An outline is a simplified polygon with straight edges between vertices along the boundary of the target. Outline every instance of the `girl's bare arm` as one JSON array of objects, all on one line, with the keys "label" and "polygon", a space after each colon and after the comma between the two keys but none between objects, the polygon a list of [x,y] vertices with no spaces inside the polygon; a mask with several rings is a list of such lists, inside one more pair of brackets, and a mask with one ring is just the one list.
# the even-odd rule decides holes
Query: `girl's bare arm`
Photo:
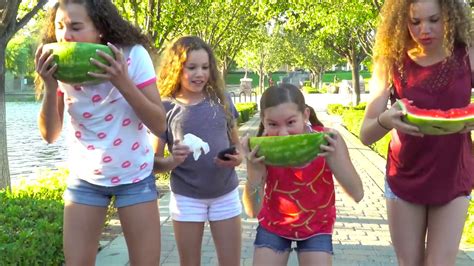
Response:
[{"label": "girl's bare arm", "polygon": [[325,152],[320,155],[326,157],[326,161],[336,179],[349,196],[353,198],[357,202],[363,199],[364,194],[363,185],[360,177],[350,159],[350,158],[347,146],[344,140],[336,130],[330,130],[332,136],[326,136],[329,145],[323,145],[321,146]]}]

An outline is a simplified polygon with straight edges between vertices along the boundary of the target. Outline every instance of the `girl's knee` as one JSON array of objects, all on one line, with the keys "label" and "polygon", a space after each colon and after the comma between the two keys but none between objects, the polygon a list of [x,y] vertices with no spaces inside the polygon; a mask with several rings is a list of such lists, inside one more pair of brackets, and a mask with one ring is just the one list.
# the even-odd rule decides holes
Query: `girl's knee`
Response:
[{"label": "girl's knee", "polygon": [[439,252],[427,252],[424,265],[429,266],[454,266],[456,263],[456,257],[458,253],[458,250],[451,250],[453,251]]}]

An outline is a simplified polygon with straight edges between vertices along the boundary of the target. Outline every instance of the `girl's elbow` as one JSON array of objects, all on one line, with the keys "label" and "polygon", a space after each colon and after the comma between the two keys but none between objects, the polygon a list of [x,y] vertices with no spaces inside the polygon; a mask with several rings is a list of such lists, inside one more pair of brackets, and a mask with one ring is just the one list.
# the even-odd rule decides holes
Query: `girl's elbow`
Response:
[{"label": "girl's elbow", "polygon": [[161,124],[158,124],[152,128],[150,128],[151,133],[156,136],[158,137],[159,136],[164,132],[165,132],[166,128],[166,126],[167,125],[159,123]]},{"label": "girl's elbow", "polygon": [[354,201],[358,203],[364,198],[364,192],[362,188],[360,191],[359,191],[354,195],[353,196]]},{"label": "girl's elbow", "polygon": [[55,134],[47,132],[41,132],[41,136],[44,141],[49,144],[51,144],[53,143],[58,139],[59,135],[60,134]]},{"label": "girl's elbow", "polygon": [[373,142],[367,135],[363,130],[361,130],[359,136],[360,140],[364,145],[368,146],[372,144]]}]

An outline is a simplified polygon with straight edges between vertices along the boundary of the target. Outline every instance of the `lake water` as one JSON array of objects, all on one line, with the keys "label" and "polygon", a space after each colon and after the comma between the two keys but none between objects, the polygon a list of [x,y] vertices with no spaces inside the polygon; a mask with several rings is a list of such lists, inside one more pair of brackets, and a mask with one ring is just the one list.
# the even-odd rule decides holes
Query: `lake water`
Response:
[{"label": "lake water", "polygon": [[34,178],[39,169],[53,169],[63,164],[66,158],[67,150],[65,143],[65,131],[61,132],[61,136],[54,144],[48,144],[41,138],[37,124],[37,119],[40,107],[40,103],[32,102],[6,102],[7,146],[11,178],[13,184],[21,177]]}]

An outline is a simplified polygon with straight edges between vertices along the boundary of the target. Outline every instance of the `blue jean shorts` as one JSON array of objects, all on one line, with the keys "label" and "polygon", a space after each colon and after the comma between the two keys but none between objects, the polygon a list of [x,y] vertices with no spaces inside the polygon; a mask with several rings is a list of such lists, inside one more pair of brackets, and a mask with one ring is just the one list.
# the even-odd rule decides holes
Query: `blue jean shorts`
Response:
[{"label": "blue jean shorts", "polygon": [[108,207],[113,196],[116,198],[114,204],[116,208],[125,207],[150,201],[157,200],[159,194],[155,182],[155,177],[152,173],[150,176],[136,183],[120,185],[119,186],[109,187],[95,185],[81,179],[75,178],[70,178],[67,183],[67,187],[63,196],[64,200],[86,205],[102,207]]},{"label": "blue jean shorts", "polygon": [[[396,195],[395,194],[391,189],[387,181],[387,179],[385,179],[384,187],[385,187],[384,195],[386,199],[393,200],[399,200],[400,198]],[[472,199],[472,194],[467,196],[466,197],[470,202]]]},{"label": "blue jean shorts", "polygon": [[268,231],[262,227],[258,225],[257,230],[256,238],[253,245],[257,248],[264,247],[269,248],[278,253],[281,252],[291,252],[293,248],[292,247],[292,243],[295,242],[297,246],[293,249],[298,252],[326,252],[332,255],[333,254],[332,235],[330,234],[319,234],[304,240],[293,240],[282,237]]}]

